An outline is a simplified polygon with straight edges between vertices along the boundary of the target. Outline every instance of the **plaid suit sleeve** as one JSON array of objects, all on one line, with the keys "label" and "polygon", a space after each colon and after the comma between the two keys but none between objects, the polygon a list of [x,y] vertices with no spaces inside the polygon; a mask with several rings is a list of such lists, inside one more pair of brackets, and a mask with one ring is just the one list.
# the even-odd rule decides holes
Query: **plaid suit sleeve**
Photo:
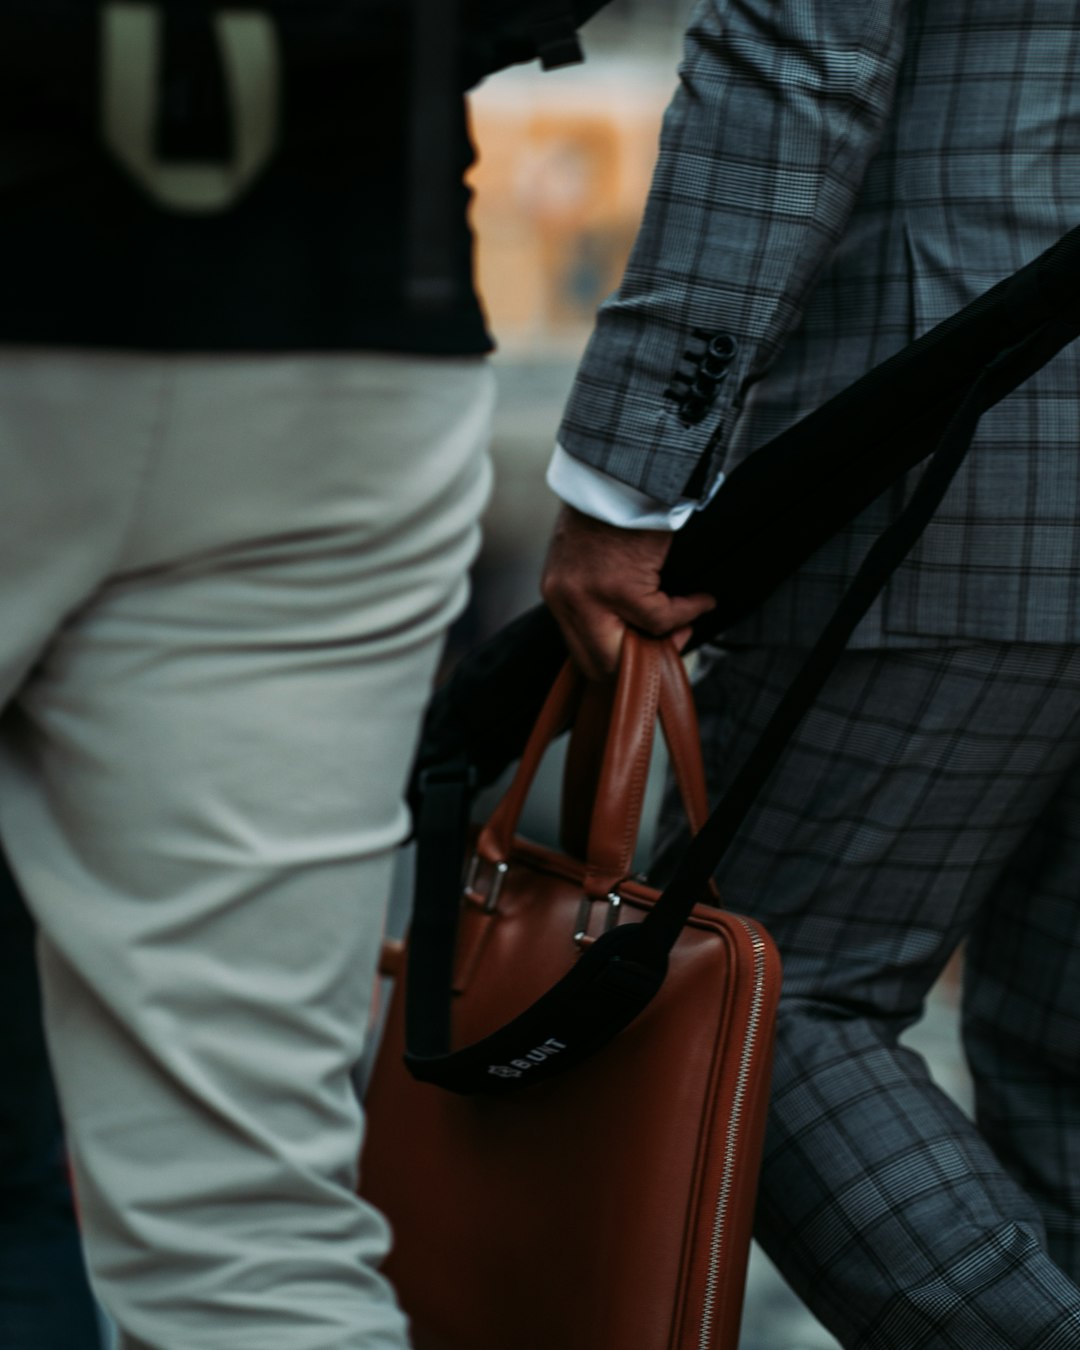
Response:
[{"label": "plaid suit sleeve", "polygon": [[907,0],[701,0],[688,29],[678,88],[665,115],[659,154],[642,224],[620,288],[603,306],[582,360],[559,433],[560,444],[574,457],[668,505],[682,497],[705,498],[724,464],[724,453],[747,388],[764,374],[798,320],[809,291],[840,236],[891,107],[904,44]]}]

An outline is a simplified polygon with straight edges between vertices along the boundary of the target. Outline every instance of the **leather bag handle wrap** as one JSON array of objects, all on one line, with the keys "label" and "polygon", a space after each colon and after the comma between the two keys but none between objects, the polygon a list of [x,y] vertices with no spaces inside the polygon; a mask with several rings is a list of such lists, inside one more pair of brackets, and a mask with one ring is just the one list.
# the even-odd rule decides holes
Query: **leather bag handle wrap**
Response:
[{"label": "leather bag handle wrap", "polygon": [[692,828],[699,828],[707,816],[707,801],[694,700],[682,662],[671,644],[629,631],[617,678],[600,682],[586,681],[569,661],[565,664],[541,710],[509,786],[478,836],[477,854],[492,867],[508,859],[522,811],[544,753],[572,716],[573,732],[567,754],[564,790],[563,846],[567,852],[585,861],[594,877],[589,888],[603,895],[629,873],[638,833],[655,728],[659,720]]},{"label": "leather bag handle wrap", "polygon": [[[630,673],[627,710],[619,715],[619,733],[609,735],[617,686],[616,680],[586,682],[568,746],[563,775],[560,841],[565,852],[586,859],[597,879],[605,874],[617,880],[629,874],[638,837],[654,737],[654,716],[658,713],[673,773],[692,833],[700,829],[708,815],[707,793],[700,748],[700,736],[693,696],[682,660],[670,642],[648,643],[639,651],[642,639],[633,632],[625,656],[639,667]],[[656,670],[646,675],[645,660],[655,652]],[[658,697],[646,681],[658,681]],[[622,845],[612,852],[614,839]]]},{"label": "leather bag handle wrap", "polygon": [[624,646],[614,698],[608,702],[594,685],[585,687],[571,745],[583,724],[602,720],[606,704],[608,713],[598,776],[591,811],[586,800],[577,808],[587,825],[585,894],[598,899],[614,890],[630,871],[641,818],[659,704],[661,673],[658,645],[631,636]]}]

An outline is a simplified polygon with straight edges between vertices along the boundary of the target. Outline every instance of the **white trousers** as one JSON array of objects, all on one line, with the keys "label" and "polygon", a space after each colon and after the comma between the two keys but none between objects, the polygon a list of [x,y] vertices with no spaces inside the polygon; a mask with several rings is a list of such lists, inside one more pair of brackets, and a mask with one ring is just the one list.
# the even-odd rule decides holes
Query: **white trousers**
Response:
[{"label": "white trousers", "polygon": [[403,1316],[376,1268],[389,1242],[385,1223],[354,1195],[362,1122],[348,1074],[361,1051],[394,849],[408,828],[401,793],[447,625],[463,604],[486,493],[493,378],[483,361],[355,356],[165,357],[17,349],[0,356],[0,839],[39,927],[47,1031],[67,1126],[93,1284],[130,1350],[396,1350],[408,1344]]}]

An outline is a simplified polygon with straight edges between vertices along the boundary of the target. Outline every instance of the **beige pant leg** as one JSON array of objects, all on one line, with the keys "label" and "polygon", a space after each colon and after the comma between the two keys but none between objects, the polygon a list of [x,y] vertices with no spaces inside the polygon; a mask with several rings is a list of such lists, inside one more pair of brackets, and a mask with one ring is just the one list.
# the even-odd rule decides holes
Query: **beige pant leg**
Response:
[{"label": "beige pant leg", "polygon": [[[50,360],[77,391],[67,412],[82,422],[54,490],[75,497],[96,479],[95,418],[128,440],[128,462],[118,448],[109,512],[40,548],[42,522],[5,516],[4,530],[23,530],[39,571],[0,578],[0,605],[18,634],[34,634],[37,594],[68,616],[43,643],[1,726],[0,834],[40,928],[48,1032],[69,1129],[93,1283],[131,1350],[398,1350],[407,1343],[402,1316],[376,1268],[388,1242],[384,1221],[354,1195],[362,1119],[348,1077],[362,1044],[393,851],[408,825],[400,797],[446,625],[462,605],[486,488],[492,376],[480,362],[341,357],[145,361],[72,356],[34,358],[47,423]],[[17,455],[20,436],[33,435],[33,401],[19,427],[0,419],[0,459]],[[7,653],[0,634],[0,672],[26,669],[28,645]],[[66,579],[53,586],[48,564],[55,555]],[[85,595],[72,588],[80,548]],[[131,399],[130,425],[116,410]]]}]

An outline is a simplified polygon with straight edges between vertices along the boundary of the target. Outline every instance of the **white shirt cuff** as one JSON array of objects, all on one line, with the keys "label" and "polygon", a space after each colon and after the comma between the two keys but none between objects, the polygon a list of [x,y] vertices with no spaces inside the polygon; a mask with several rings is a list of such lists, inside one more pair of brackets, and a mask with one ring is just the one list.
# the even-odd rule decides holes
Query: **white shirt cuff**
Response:
[{"label": "white shirt cuff", "polygon": [[673,506],[669,506],[606,474],[577,460],[557,444],[547,472],[547,484],[564,502],[585,514],[618,527],[667,531],[675,531],[681,528],[695,511],[706,505],[723,482],[723,474],[719,475],[706,502],[683,499]]}]

